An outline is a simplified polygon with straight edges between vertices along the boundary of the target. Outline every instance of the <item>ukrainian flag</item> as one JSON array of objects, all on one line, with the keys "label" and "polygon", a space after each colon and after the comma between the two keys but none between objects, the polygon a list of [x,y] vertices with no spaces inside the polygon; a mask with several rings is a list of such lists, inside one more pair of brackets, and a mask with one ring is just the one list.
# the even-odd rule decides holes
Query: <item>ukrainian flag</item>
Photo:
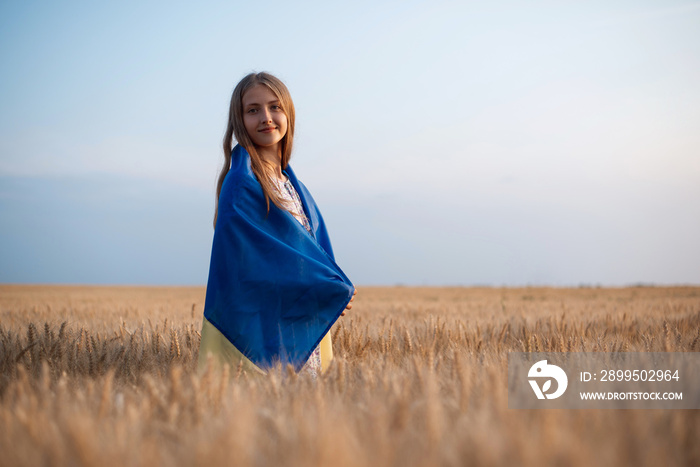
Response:
[{"label": "ukrainian flag", "polygon": [[329,331],[352,298],[355,287],[335,262],[329,237],[321,213],[307,189],[296,177],[289,165],[285,171],[298,194],[311,227],[310,233],[288,211],[280,209],[272,203],[268,212],[262,189],[251,168],[249,154],[238,144],[233,150],[231,166],[221,189],[216,227],[213,241],[200,350],[200,366],[206,363],[208,354],[212,354],[217,361],[236,367],[240,364],[247,371],[259,373],[276,364],[292,364],[297,371],[301,369],[315,348],[320,344],[322,368],[326,369],[333,356]]}]

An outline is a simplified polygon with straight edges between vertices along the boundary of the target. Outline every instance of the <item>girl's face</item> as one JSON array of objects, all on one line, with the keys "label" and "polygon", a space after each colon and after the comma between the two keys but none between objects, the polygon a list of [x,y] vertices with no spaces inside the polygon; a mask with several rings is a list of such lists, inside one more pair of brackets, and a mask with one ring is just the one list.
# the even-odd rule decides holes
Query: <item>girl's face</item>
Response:
[{"label": "girl's face", "polygon": [[287,132],[287,118],[276,95],[266,86],[260,84],[251,88],[242,95],[243,116],[243,122],[249,136],[257,148],[279,149],[279,144]]}]

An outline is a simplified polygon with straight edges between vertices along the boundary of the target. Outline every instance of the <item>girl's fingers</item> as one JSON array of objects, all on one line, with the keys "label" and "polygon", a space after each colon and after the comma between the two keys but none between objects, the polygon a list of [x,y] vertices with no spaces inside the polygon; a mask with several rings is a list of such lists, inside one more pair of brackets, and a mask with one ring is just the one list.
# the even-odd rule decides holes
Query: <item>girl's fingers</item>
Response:
[{"label": "girl's fingers", "polygon": [[[352,302],[353,302],[355,297],[354,297],[357,293],[357,289],[355,289],[350,301],[347,305],[346,308],[346,310],[348,310],[352,309]],[[343,311],[340,316],[344,316],[347,314],[345,313],[347,312]]]}]

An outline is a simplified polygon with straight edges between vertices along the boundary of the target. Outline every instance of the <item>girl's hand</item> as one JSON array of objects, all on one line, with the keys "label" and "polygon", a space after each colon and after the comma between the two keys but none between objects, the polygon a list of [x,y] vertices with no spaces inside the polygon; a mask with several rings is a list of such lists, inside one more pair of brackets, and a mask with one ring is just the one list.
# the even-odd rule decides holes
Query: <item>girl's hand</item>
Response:
[{"label": "girl's hand", "polygon": [[[346,307],[346,310],[350,310],[352,307],[352,303],[354,300],[356,293],[357,295],[357,290],[356,288],[350,301]],[[340,316],[345,316],[346,312],[347,311],[343,311]]]}]

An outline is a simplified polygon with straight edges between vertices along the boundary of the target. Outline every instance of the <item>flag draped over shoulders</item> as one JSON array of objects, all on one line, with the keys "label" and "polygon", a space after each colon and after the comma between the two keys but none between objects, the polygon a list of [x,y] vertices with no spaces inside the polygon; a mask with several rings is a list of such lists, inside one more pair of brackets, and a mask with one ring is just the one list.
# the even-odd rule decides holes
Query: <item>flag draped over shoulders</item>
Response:
[{"label": "flag draped over shoulders", "polygon": [[207,289],[204,316],[240,352],[259,368],[269,367],[278,362],[292,364],[298,372],[353,297],[354,286],[335,262],[329,237],[322,216],[308,190],[296,177],[289,165],[285,171],[298,194],[311,227],[310,233],[288,212],[271,203],[268,213],[262,189],[251,168],[250,155],[238,144],[232,151],[231,166],[220,192]]}]

